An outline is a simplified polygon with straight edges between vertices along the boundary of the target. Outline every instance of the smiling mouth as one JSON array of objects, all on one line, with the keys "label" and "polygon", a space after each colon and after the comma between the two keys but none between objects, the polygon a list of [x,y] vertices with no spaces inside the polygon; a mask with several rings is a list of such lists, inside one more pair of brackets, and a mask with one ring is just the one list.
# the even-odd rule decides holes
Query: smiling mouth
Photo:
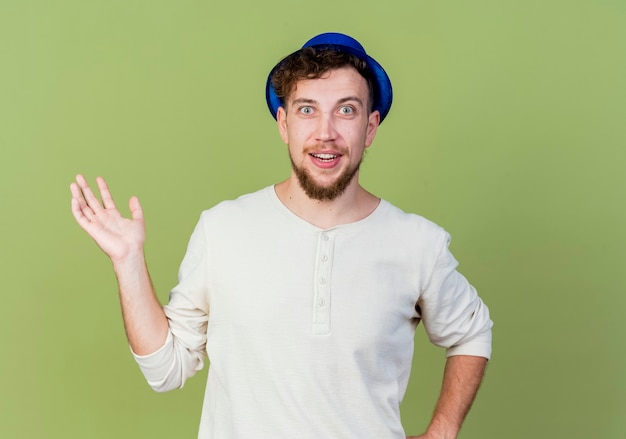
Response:
[{"label": "smiling mouth", "polygon": [[329,162],[334,160],[340,157],[340,155],[338,154],[318,153],[320,154],[311,153],[310,155],[315,158],[321,161],[325,162]]}]

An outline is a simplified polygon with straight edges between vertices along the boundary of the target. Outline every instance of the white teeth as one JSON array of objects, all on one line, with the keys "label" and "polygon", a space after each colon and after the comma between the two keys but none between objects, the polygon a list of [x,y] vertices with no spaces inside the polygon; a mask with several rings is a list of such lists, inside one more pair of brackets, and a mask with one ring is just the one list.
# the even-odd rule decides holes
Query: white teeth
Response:
[{"label": "white teeth", "polygon": [[338,155],[330,154],[313,154],[313,156],[319,159],[326,160],[331,160],[336,158],[337,156]]}]

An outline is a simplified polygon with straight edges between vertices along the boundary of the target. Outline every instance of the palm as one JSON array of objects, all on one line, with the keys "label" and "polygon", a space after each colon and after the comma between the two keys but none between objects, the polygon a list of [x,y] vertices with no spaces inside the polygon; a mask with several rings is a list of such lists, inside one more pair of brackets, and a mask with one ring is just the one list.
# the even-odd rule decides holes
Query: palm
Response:
[{"label": "palm", "polygon": [[103,251],[114,261],[123,259],[134,251],[142,249],[145,238],[145,228],[143,214],[137,198],[133,197],[129,202],[132,218],[124,218],[117,209],[104,179],[98,177],[97,181],[102,203],[98,200],[82,175],[78,175],[75,182],[70,187],[72,194],[72,212],[77,222],[94,240]]}]

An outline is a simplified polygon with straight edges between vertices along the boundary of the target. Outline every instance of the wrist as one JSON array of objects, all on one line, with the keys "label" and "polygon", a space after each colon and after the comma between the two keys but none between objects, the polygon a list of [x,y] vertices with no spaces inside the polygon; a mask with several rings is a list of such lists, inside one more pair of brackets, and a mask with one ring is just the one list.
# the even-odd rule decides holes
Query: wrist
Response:
[{"label": "wrist", "polygon": [[124,256],[116,258],[110,258],[115,272],[118,276],[131,272],[137,272],[140,268],[146,265],[143,247],[139,246],[138,247],[130,249]]},{"label": "wrist", "polygon": [[432,421],[427,430],[426,434],[428,438],[439,439],[456,439],[458,434],[459,428],[456,426],[444,421],[440,419],[432,419]]}]

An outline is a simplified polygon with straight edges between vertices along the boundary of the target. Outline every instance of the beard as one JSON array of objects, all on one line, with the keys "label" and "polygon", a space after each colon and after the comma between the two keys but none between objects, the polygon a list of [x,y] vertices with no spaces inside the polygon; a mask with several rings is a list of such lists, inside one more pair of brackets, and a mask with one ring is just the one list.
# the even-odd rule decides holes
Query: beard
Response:
[{"label": "beard", "polygon": [[294,163],[293,159],[290,154],[290,160],[295,174],[301,187],[309,198],[320,201],[332,201],[344,193],[346,189],[355,177],[360,168],[363,156],[355,166],[345,169],[334,182],[329,185],[324,186],[316,182],[309,172],[304,167],[300,167]]}]

